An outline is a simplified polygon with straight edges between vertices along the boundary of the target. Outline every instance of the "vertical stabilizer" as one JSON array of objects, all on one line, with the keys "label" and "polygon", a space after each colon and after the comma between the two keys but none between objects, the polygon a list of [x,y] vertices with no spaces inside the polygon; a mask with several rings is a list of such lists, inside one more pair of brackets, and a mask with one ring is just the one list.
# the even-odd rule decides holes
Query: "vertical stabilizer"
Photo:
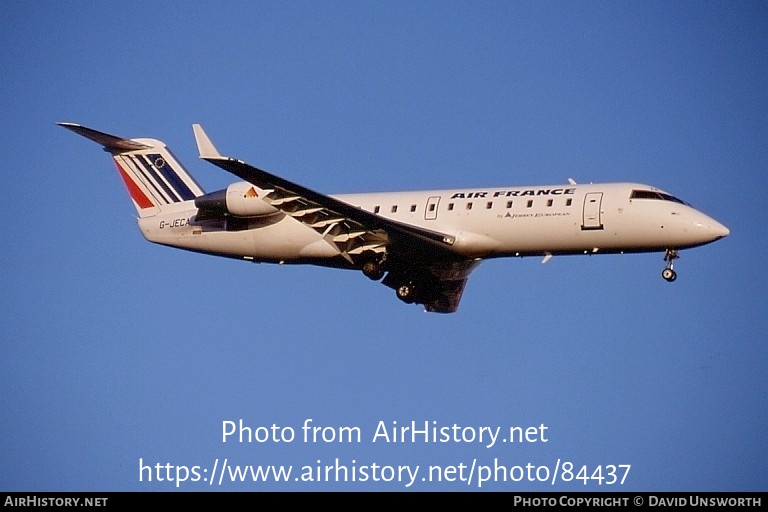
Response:
[{"label": "vertical stabilizer", "polygon": [[111,153],[119,174],[124,182],[140,218],[155,215],[165,208],[178,203],[192,200],[204,193],[202,189],[170,151],[162,141],[147,138],[133,139],[125,139],[101,132],[73,123],[57,123],[61,126],[102,145],[105,150]]}]

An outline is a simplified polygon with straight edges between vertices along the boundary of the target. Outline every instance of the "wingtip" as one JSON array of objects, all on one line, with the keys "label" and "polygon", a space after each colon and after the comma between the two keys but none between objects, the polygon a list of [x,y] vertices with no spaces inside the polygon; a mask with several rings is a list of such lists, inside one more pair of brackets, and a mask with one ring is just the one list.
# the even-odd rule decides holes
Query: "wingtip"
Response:
[{"label": "wingtip", "polygon": [[193,124],[193,130],[199,153],[199,157],[203,159],[218,159],[222,157],[205,132],[200,124]]}]

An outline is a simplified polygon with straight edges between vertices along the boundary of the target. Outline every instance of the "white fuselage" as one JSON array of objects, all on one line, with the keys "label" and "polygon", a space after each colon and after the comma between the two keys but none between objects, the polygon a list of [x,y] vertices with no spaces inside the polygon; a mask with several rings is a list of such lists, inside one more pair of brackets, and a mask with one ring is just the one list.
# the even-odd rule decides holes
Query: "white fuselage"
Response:
[{"label": "white fuselage", "polygon": [[[385,218],[456,237],[451,250],[467,258],[594,253],[645,252],[684,249],[711,242],[728,235],[728,229],[710,217],[656,188],[636,183],[605,183],[534,186],[334,195],[335,198]],[[139,219],[140,230],[148,240],[162,244],[202,252],[257,261],[296,263],[303,262],[339,266],[339,251],[316,231],[279,212],[239,221],[240,227],[234,227],[229,221],[195,222],[195,205],[188,201],[177,204],[158,215]],[[633,191],[654,192],[658,197],[632,197]]]}]

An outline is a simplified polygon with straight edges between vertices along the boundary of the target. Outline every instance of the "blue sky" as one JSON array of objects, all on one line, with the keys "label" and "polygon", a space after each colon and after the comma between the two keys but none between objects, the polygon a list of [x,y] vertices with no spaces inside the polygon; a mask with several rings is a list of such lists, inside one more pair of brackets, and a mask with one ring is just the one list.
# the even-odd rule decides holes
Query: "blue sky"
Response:
[{"label": "blue sky", "polygon": [[[286,490],[765,491],[768,468],[765,225],[762,221],[768,159],[768,5],[759,2],[130,2],[7,2],[0,21],[4,220],[6,248],[2,253],[1,360],[0,488],[9,491]],[[320,191],[334,193],[408,189],[615,181],[650,183],[684,199],[730,228],[728,239],[682,253],[675,284],[661,280],[662,254],[511,260],[486,262],[474,271],[456,315],[428,314],[398,301],[391,290],[355,273],[320,268],[256,265],[173,250],[144,242],[135,224],[133,208],[108,156],[98,146],[55,125],[59,121],[75,122],[121,136],[162,138],[209,192],[234,181],[225,172],[198,159],[190,125],[201,122],[221,151]],[[623,483],[511,481],[424,481],[429,466],[545,466],[552,473],[558,460],[589,468],[632,465]],[[546,442],[499,443],[489,448],[478,442],[388,443],[373,438],[379,422],[469,428],[547,427]],[[421,468],[413,485],[384,473],[354,482],[307,482],[295,479],[303,466],[333,465]],[[204,481],[226,458],[229,465],[293,466],[288,482],[239,482],[210,486]],[[222,423],[241,420],[254,429],[275,425],[297,436],[292,442],[222,443]],[[360,442],[302,442],[305,420],[330,429],[359,428]],[[141,465],[198,468],[200,479],[178,482],[140,469]]]}]

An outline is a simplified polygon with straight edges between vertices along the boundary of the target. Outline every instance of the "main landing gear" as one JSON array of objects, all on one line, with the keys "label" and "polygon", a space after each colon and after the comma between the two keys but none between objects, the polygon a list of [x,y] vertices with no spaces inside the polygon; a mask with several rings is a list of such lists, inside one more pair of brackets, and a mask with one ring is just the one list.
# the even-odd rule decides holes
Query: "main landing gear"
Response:
[{"label": "main landing gear", "polygon": [[366,259],[362,266],[362,271],[365,276],[372,280],[376,281],[380,280],[384,277],[386,270],[386,255],[377,255],[371,252],[365,253]]},{"label": "main landing gear", "polygon": [[396,295],[399,299],[407,304],[414,304],[412,303],[425,304],[436,300],[441,297],[438,283],[432,279],[424,275],[402,275],[397,276],[393,279]]},{"label": "main landing gear", "polygon": [[383,284],[395,290],[397,298],[408,304],[418,303],[423,304],[436,298],[437,285],[432,277],[422,272],[416,272],[398,267],[393,269],[387,260],[386,254],[376,254],[371,251],[364,254],[362,264],[360,268],[365,276],[372,280],[377,281],[383,279]]},{"label": "main landing gear", "polygon": [[385,273],[385,267],[381,262],[377,261],[369,261],[364,263],[362,267],[362,271],[365,276],[375,281],[382,279]]},{"label": "main landing gear", "polygon": [[666,281],[671,282],[676,281],[677,275],[674,269],[674,260],[679,258],[678,251],[673,249],[667,249],[664,256],[664,260],[666,263],[666,267],[662,272],[662,276]]}]

